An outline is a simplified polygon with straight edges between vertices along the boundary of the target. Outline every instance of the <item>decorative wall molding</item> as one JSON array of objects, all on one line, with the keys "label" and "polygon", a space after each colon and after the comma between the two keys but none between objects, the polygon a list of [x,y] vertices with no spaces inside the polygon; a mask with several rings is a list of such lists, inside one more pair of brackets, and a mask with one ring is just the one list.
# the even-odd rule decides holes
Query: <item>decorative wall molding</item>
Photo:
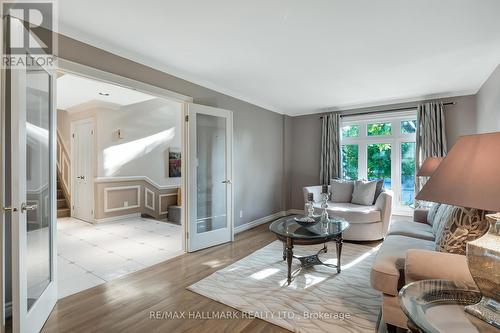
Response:
[{"label": "decorative wall molding", "polygon": [[[141,200],[140,191],[141,188],[140,185],[130,185],[132,186],[128,186],[108,187],[104,188],[104,212],[106,213],[120,211],[127,210],[135,208],[140,208],[141,204]],[[132,189],[136,190],[136,199],[137,204],[133,205],[118,207],[110,208],[109,205],[109,192],[124,191],[129,190]]]},{"label": "decorative wall molding", "polygon": [[[96,210],[95,215],[96,219],[100,219],[135,212],[139,212],[160,219],[166,218],[168,213],[168,206],[177,204],[177,194],[180,186],[159,189],[146,180],[146,177],[114,177],[110,178],[100,178],[95,182],[96,200]],[[133,197],[130,192],[121,194],[116,192],[108,192],[110,190],[124,187],[130,191],[130,187],[139,188],[141,194],[139,198],[136,193]],[[118,207],[123,205],[125,201],[129,201],[128,206]],[[138,197],[138,207],[136,204],[136,198]]]},{"label": "decorative wall molding", "polygon": [[167,194],[160,194],[158,197],[158,201],[159,213],[160,215],[169,213],[168,212],[168,207],[164,209],[163,210],[162,203],[162,198],[172,196],[177,196],[177,193],[169,193]]},{"label": "decorative wall molding", "polygon": [[65,144],[58,129],[57,131],[57,164],[57,169],[60,176],[62,186],[64,191],[67,196],[68,200],[69,200],[71,177],[71,168],[69,151]]},{"label": "decorative wall molding", "polygon": [[[155,193],[152,191],[147,187],[145,187],[144,190],[144,198],[145,202],[144,203],[146,208],[150,209],[154,211],[155,209]],[[151,195],[151,201],[149,204],[148,199],[148,195]]]},{"label": "decorative wall molding", "polygon": [[154,187],[159,190],[175,189],[180,187],[182,185],[160,185],[153,181],[153,180],[146,176],[119,176],[115,177],[98,177],[94,179],[94,183],[105,183],[114,182],[137,181],[145,181],[149,183]]}]

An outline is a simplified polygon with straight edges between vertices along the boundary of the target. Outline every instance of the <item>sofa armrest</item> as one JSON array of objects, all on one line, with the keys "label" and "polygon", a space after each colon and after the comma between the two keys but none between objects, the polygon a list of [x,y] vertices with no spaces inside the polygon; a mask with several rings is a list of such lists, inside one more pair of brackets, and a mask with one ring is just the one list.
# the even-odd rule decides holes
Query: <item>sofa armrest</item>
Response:
[{"label": "sofa armrest", "polygon": [[427,218],[429,211],[429,209],[423,208],[415,208],[414,211],[413,218],[415,222],[424,223],[428,224],[427,223]]},{"label": "sofa armrest", "polygon": [[381,211],[381,220],[383,223],[383,235],[385,236],[389,228],[391,220],[392,214],[392,204],[393,192],[390,190],[384,190],[378,197],[374,205]]},{"label": "sofa armrest", "polygon": [[[320,185],[316,186],[312,186],[304,187],[303,190],[304,202],[304,206],[307,201],[308,194],[311,193],[313,194],[313,200],[314,202],[318,202],[320,200],[320,196],[322,191],[322,186]],[[330,190],[330,185],[329,188]]]},{"label": "sofa armrest", "polygon": [[405,264],[405,283],[408,283],[422,280],[433,279],[440,279],[463,282],[468,286],[477,287],[469,271],[466,256],[462,255],[418,249],[407,250]]}]

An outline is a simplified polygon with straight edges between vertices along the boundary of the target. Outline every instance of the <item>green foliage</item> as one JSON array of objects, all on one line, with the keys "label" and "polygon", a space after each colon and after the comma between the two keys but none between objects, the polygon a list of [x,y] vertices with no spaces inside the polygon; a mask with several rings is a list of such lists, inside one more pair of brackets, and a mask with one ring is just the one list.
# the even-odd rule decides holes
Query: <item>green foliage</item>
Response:
[{"label": "green foliage", "polygon": [[415,174],[415,143],[413,142],[403,142],[405,143],[401,143],[401,150],[402,176],[414,176]]},{"label": "green foliage", "polygon": [[359,125],[349,125],[351,126],[346,126],[342,127],[342,137],[358,137],[359,135]]},{"label": "green foliage", "polygon": [[391,127],[391,123],[376,123],[374,124],[369,124],[367,128],[368,134],[368,136],[378,136],[391,135],[391,131],[392,131]]},{"label": "green foliage", "polygon": [[368,145],[367,167],[368,175],[368,179],[382,179],[391,178],[391,144],[380,143],[382,144],[372,144]]},{"label": "green foliage", "polygon": [[358,145],[352,144],[350,145],[342,145],[342,161],[343,179],[358,179]]}]

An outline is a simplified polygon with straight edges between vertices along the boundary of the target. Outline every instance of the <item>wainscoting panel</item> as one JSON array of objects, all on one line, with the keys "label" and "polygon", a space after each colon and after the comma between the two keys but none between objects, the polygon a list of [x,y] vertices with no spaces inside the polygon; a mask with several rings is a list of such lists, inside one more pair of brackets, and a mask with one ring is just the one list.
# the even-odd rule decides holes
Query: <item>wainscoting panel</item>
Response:
[{"label": "wainscoting panel", "polygon": [[140,208],[141,198],[140,194],[141,190],[141,185],[134,185],[132,186],[126,186],[108,187],[104,188],[104,212],[106,213],[120,211],[124,211],[129,210],[135,208]]},{"label": "wainscoting panel", "polygon": [[65,145],[58,130],[57,132],[57,171],[59,175],[62,182],[62,188],[65,193],[66,199],[70,200],[71,169],[69,151]]},{"label": "wainscoting panel", "polygon": [[167,194],[161,194],[158,196],[159,200],[159,213],[162,214],[166,214],[168,211],[168,206],[177,204],[177,193],[169,193]]},{"label": "wainscoting panel", "polygon": [[[96,178],[94,182],[95,184],[95,218],[97,222],[102,221],[108,221],[114,219],[119,219],[121,216],[133,214],[146,214],[158,219],[167,219],[168,207],[172,205],[177,205],[177,192],[180,186],[159,186],[146,178],[138,176],[139,177],[116,177]],[[123,204],[128,200],[128,205]]]},{"label": "wainscoting panel", "polygon": [[[145,207],[149,209],[154,211],[155,209],[155,193],[147,187],[144,188],[145,192]],[[160,213],[161,215],[161,212]]]}]

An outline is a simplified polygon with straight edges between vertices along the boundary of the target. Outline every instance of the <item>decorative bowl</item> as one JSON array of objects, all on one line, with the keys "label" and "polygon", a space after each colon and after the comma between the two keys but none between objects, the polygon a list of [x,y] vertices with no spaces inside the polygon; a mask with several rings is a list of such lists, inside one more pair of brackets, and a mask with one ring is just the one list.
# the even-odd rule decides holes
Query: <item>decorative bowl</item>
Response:
[{"label": "decorative bowl", "polygon": [[305,216],[301,216],[299,217],[295,217],[294,220],[296,222],[300,225],[304,227],[312,226],[318,223],[319,221],[319,217],[315,216],[313,218]]}]

